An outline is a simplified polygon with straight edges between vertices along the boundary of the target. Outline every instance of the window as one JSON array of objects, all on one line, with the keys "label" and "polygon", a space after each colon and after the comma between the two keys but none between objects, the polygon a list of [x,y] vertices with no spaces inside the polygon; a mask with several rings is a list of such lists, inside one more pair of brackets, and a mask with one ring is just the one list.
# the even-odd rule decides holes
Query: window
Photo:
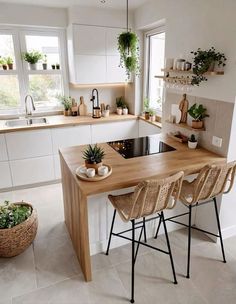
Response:
[{"label": "window", "polygon": [[[1,65],[0,70],[0,114],[16,113],[24,111],[24,99],[27,94],[31,94],[35,100],[36,111],[58,110],[61,106],[58,100],[58,95],[63,95],[67,89],[66,85],[67,81],[65,70],[65,61],[64,54],[65,46],[64,39],[64,34],[62,30],[43,30],[35,29],[31,30],[10,28],[5,30],[0,31],[0,60]],[[36,51],[41,53],[43,57],[36,65],[36,70],[31,69],[29,64],[22,59],[22,53]],[[3,70],[3,64],[7,57],[13,58],[13,69]]]},{"label": "window", "polygon": [[145,90],[144,88],[145,96],[148,98],[150,107],[156,110],[160,113],[162,111],[163,91],[163,80],[154,77],[157,75],[164,75],[162,70],[164,66],[165,50],[165,32],[161,29],[157,29],[150,32],[146,33],[145,38],[146,53],[145,62]]}]

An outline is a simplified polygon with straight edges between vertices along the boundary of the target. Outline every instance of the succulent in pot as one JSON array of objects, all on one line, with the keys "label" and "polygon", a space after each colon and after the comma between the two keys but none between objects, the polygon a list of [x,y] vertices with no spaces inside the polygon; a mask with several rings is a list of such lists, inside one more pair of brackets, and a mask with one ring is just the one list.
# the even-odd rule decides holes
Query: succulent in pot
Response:
[{"label": "succulent in pot", "polygon": [[122,110],[125,104],[125,100],[123,96],[119,97],[116,98],[117,113],[118,115],[122,115]]},{"label": "succulent in pot", "polygon": [[22,58],[27,62],[28,62],[31,70],[36,70],[38,61],[42,59],[43,57],[43,55],[39,52],[34,50],[30,52],[26,52],[22,54]]},{"label": "succulent in pot", "polygon": [[72,99],[69,95],[69,97],[67,96],[59,95],[58,98],[61,102],[62,106],[63,104],[64,110],[64,116],[69,116],[71,115]]},{"label": "succulent in pot", "polygon": [[3,70],[7,70],[7,67],[6,58],[4,58],[0,57],[0,65],[2,66]]},{"label": "succulent in pot", "polygon": [[98,168],[102,166],[102,162],[105,156],[105,153],[103,148],[98,146],[97,144],[93,145],[88,145],[86,149],[83,152],[83,159],[85,160],[85,164],[86,168],[91,168],[95,169],[96,173],[98,173]]},{"label": "succulent in pot", "polygon": [[204,125],[203,124],[203,119],[210,116],[206,113],[207,111],[207,109],[203,107],[203,105],[202,104],[198,105],[195,103],[193,106],[192,105],[188,111],[189,115],[193,118],[192,123],[192,127],[196,129],[202,129]]},{"label": "succulent in pot", "polygon": [[191,134],[191,135],[188,140],[188,147],[191,149],[196,149],[198,143],[196,138],[194,134]]}]

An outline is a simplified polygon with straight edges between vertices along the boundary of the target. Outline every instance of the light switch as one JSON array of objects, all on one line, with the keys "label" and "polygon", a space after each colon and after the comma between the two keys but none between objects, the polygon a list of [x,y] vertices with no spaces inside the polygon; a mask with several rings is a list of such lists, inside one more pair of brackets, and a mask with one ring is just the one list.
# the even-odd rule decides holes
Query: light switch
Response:
[{"label": "light switch", "polygon": [[212,141],[212,145],[216,146],[217,147],[221,147],[222,145],[222,138],[221,138],[214,136],[213,135]]}]

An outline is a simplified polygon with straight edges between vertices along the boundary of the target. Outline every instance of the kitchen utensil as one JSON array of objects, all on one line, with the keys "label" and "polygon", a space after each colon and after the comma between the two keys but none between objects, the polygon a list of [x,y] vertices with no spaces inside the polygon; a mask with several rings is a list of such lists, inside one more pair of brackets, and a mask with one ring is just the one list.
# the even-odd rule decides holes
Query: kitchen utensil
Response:
[{"label": "kitchen utensil", "polygon": [[86,116],[87,114],[87,107],[84,102],[84,98],[82,95],[80,98],[79,112],[80,116]]}]

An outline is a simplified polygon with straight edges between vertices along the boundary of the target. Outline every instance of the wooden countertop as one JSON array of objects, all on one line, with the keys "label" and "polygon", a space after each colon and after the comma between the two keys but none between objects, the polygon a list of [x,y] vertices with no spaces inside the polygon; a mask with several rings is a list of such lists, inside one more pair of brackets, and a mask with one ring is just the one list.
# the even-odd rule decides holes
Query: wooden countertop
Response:
[{"label": "wooden countertop", "polygon": [[82,152],[86,146],[80,146],[65,148],[60,150],[60,155],[64,160],[69,170],[76,182],[78,186],[85,196],[97,194],[134,186],[144,179],[156,178],[160,178],[164,176],[173,174],[179,171],[184,171],[186,175],[197,173],[204,165],[214,163],[225,162],[226,159],[216,154],[201,148],[194,150],[189,149],[186,145],[175,141],[169,137],[164,135],[159,135],[161,140],[176,149],[176,151],[174,151],[146,156],[129,159],[125,159],[115,151],[106,143],[100,144],[105,150],[106,155],[104,161],[104,163],[112,166],[113,172],[107,179],[97,182],[88,182],[79,180],[75,174],[76,168],[84,163],[82,156]]},{"label": "wooden countertop", "polygon": [[[90,116],[79,116],[73,117],[71,116],[67,117],[62,115],[46,116],[42,116],[47,119],[47,123],[45,124],[41,124],[25,126],[13,127],[7,127],[5,124],[7,120],[0,120],[0,133],[4,133],[20,131],[33,130],[37,129],[54,128],[67,126],[82,125],[99,124],[103,123],[116,122],[130,120],[134,120],[138,119],[138,117],[134,115],[128,114],[129,115],[124,115],[110,114],[110,116],[106,118],[103,117],[99,119],[94,119]],[[33,116],[32,118],[36,117],[37,116]]]}]

